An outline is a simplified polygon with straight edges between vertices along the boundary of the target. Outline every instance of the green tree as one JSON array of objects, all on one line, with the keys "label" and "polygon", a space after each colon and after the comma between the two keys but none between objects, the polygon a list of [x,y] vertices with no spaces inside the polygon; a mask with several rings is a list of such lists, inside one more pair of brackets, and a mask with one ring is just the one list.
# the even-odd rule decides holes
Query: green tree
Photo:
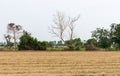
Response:
[{"label": "green tree", "polygon": [[67,45],[70,51],[71,50],[81,50],[79,49],[83,47],[83,44],[80,38],[76,38],[76,39],[71,40],[73,41],[69,40],[66,40],[65,43]]},{"label": "green tree", "polygon": [[18,46],[19,50],[46,50],[47,44],[46,42],[41,42],[37,40],[37,39],[32,37],[28,32],[24,32],[24,34],[20,37],[20,41]]},{"label": "green tree", "polygon": [[97,40],[94,38],[90,38],[92,39],[88,39],[85,44],[85,46],[86,50],[90,50],[88,51],[93,50],[97,50],[96,46],[97,48]]},{"label": "green tree", "polygon": [[47,47],[51,47],[56,46],[56,41],[49,41],[47,45]]},{"label": "green tree", "polygon": [[120,49],[120,24],[112,24],[111,27],[111,35],[112,43],[115,44],[116,47]]},{"label": "green tree", "polygon": [[73,40],[74,46],[74,50],[79,50],[84,47],[83,44],[83,43],[80,38],[77,38]]},{"label": "green tree", "polygon": [[97,46],[97,40],[94,38],[90,38],[92,39],[88,39],[86,43],[87,44],[91,44]]},{"label": "green tree", "polygon": [[92,37],[96,39],[97,41],[97,46],[101,48],[106,48],[110,47],[111,44],[110,39],[110,33],[107,29],[101,28],[97,28],[96,30],[92,32]]},{"label": "green tree", "polygon": [[63,46],[63,45],[62,41],[58,41],[57,46]]}]

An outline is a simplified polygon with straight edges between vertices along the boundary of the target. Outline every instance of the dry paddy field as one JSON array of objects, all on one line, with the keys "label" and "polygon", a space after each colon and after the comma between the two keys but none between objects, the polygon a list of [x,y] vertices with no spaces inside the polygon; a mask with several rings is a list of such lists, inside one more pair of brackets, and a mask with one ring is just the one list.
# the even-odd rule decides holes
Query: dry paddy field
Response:
[{"label": "dry paddy field", "polygon": [[0,52],[0,76],[120,76],[120,52],[34,52],[30,51],[32,52]]}]

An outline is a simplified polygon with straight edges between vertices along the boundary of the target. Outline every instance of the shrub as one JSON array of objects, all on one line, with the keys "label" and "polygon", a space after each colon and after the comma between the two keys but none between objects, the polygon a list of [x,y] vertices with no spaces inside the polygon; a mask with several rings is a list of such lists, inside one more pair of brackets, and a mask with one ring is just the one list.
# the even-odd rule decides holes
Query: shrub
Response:
[{"label": "shrub", "polygon": [[69,50],[81,50],[79,49],[83,47],[83,44],[80,38],[77,38],[73,40],[69,40],[65,41],[66,46],[70,47],[67,49]]},{"label": "shrub", "polygon": [[31,35],[26,32],[24,32],[24,34],[20,37],[20,41],[18,47],[19,50],[46,50],[47,44],[46,42],[41,42],[37,40],[37,39],[32,37]]},{"label": "shrub", "polygon": [[90,51],[99,50],[96,48],[97,47],[92,44],[87,44],[86,46],[85,44],[85,49],[89,51]]}]

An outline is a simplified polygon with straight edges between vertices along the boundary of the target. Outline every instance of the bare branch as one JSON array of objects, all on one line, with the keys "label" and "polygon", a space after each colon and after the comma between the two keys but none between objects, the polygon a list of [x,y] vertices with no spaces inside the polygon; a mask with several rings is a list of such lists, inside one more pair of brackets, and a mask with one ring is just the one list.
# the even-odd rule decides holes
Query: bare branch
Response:
[{"label": "bare branch", "polygon": [[50,33],[54,35],[64,42],[65,42],[64,39],[65,41],[64,37],[65,39],[65,34],[64,36],[66,29],[67,31],[67,27],[68,27],[68,31],[70,32],[67,32],[69,36],[69,37],[71,41],[74,37],[75,21],[76,22],[77,22],[80,16],[77,16],[73,18],[70,17],[66,18],[66,16],[61,12],[57,12],[56,15],[54,15],[53,23],[54,21],[54,26],[49,27],[50,31]]},{"label": "bare branch", "polygon": [[80,17],[81,16],[78,16],[73,18],[69,17],[68,24],[69,29],[70,33],[69,36],[71,41],[75,36],[74,32],[75,26],[75,22],[77,22]]},{"label": "bare branch", "polygon": [[51,26],[50,29],[50,33],[54,35],[59,38],[64,42],[64,34],[65,30],[67,27],[64,14],[60,12],[57,12],[56,16],[55,14],[54,16],[53,23],[54,21],[54,26]]}]

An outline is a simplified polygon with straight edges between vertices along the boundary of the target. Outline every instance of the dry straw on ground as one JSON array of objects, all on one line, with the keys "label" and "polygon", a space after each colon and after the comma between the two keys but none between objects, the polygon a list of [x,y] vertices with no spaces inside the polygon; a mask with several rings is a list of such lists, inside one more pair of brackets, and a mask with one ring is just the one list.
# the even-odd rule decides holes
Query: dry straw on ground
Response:
[{"label": "dry straw on ground", "polygon": [[0,76],[120,76],[120,52],[0,52]]}]

